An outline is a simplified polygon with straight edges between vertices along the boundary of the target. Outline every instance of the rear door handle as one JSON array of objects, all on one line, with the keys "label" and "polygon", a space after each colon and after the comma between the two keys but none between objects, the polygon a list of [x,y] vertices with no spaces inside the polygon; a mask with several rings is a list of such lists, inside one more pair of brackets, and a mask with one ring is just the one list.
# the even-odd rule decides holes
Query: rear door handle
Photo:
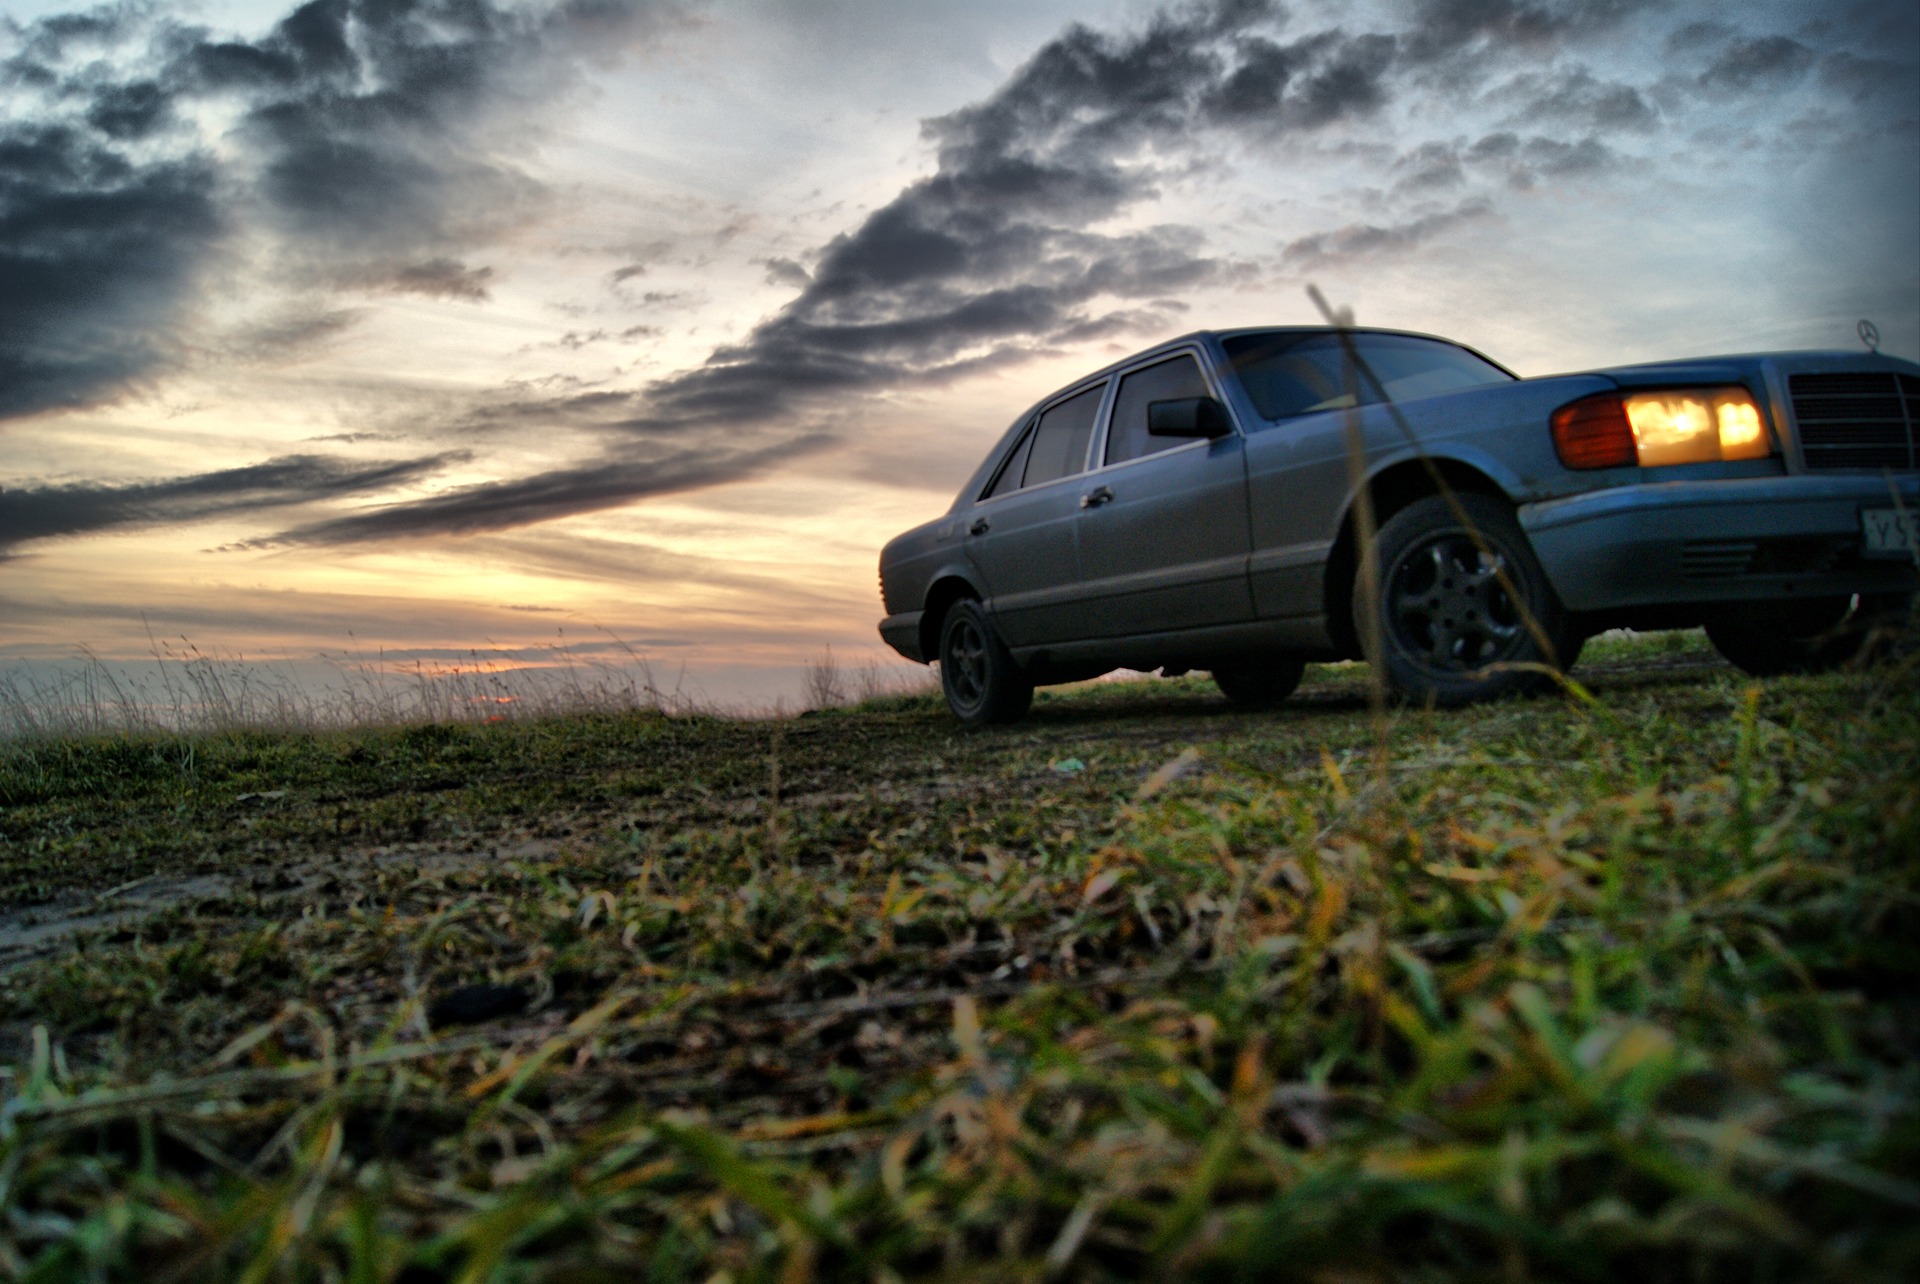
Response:
[{"label": "rear door handle", "polygon": [[1093,508],[1101,506],[1111,501],[1115,498],[1113,491],[1108,486],[1102,485],[1083,495],[1080,502],[1082,508]]},{"label": "rear door handle", "polygon": [[982,517],[974,521],[969,528],[970,535],[981,535],[987,532],[990,528],[990,521],[986,518]]}]

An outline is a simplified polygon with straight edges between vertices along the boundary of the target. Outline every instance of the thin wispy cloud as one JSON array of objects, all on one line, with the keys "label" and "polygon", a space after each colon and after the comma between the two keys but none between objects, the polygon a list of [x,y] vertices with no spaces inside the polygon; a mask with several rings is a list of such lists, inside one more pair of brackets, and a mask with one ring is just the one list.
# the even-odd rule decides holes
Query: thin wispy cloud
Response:
[{"label": "thin wispy cloud", "polygon": [[81,483],[0,489],[0,554],[29,541],[122,528],[174,524],[374,493],[417,482],[468,457],[463,453],[447,453],[419,459],[356,464],[314,455],[289,456],[252,465],[168,479],[111,485]]},{"label": "thin wispy cloud", "polygon": [[641,498],[711,487],[821,449],[829,440],[814,434],[755,450],[730,450],[711,446],[680,451],[654,458],[635,457],[602,459],[506,481],[463,486],[421,500],[389,504],[296,527],[254,544],[259,547],[294,545],[334,546],[447,534],[462,535],[510,529],[627,504]]}]

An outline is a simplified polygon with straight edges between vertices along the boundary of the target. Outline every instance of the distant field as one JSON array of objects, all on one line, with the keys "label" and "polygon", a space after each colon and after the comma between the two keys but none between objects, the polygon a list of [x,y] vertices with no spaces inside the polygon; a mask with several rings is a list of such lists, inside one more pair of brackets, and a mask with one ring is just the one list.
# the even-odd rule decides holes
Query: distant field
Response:
[{"label": "distant field", "polygon": [[1202,679],[1096,684],[1041,696],[1027,724],[966,734],[926,695],[774,721],[636,714],[311,733],[25,737],[0,750],[0,1275],[45,1279],[1250,1280],[1904,1280],[1920,1277],[1920,664],[1753,684],[1682,633],[1593,643],[1573,695],[1450,712],[1370,711],[1362,668],[1324,667],[1277,713],[1233,713]]}]

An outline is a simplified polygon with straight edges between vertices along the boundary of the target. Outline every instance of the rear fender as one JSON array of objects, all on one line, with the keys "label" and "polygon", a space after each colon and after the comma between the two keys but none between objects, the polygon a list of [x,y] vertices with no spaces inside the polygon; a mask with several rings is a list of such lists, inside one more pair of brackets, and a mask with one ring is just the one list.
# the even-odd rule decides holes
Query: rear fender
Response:
[{"label": "rear fender", "polygon": [[935,573],[929,586],[919,626],[919,636],[922,655],[928,663],[937,658],[939,647],[939,633],[947,610],[955,601],[970,597],[985,602],[989,599],[985,587],[971,563],[961,560],[945,564]]}]

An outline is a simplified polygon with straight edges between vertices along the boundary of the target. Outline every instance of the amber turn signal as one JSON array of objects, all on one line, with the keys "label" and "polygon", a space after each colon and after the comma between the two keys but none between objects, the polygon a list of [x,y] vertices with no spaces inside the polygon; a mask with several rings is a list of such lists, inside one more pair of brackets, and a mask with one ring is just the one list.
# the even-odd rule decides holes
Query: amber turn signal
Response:
[{"label": "amber turn signal", "polygon": [[1637,465],[1638,457],[1633,430],[1621,394],[1610,392],[1584,398],[1559,408],[1551,415],[1551,428],[1556,451],[1562,463],[1570,469],[1594,469]]}]

